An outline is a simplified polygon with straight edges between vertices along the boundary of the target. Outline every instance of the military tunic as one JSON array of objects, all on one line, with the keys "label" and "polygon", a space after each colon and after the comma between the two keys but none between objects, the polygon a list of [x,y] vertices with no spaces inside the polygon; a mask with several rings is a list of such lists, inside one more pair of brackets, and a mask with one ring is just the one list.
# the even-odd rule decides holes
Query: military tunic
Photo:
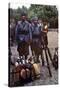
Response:
[{"label": "military tunic", "polygon": [[22,21],[19,22],[16,28],[16,38],[18,45],[18,49],[19,55],[28,55],[28,51],[29,53],[28,48],[29,44],[28,44],[31,38],[31,33],[30,24],[25,20],[24,22]]},{"label": "military tunic", "polygon": [[39,48],[41,48],[41,28],[38,24],[34,25],[36,24],[32,24],[32,46],[31,44],[32,48],[32,49],[35,53],[36,54],[38,55],[40,52]]}]

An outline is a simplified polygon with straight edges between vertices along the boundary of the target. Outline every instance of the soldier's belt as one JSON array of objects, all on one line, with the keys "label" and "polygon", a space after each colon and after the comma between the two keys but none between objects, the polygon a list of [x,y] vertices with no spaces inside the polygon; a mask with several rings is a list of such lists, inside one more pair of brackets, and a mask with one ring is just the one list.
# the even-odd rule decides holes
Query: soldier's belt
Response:
[{"label": "soldier's belt", "polygon": [[20,33],[18,34],[22,34],[26,35],[30,32],[28,31],[22,30],[18,32]]},{"label": "soldier's belt", "polygon": [[33,38],[39,38],[41,36],[39,35],[33,35]]}]

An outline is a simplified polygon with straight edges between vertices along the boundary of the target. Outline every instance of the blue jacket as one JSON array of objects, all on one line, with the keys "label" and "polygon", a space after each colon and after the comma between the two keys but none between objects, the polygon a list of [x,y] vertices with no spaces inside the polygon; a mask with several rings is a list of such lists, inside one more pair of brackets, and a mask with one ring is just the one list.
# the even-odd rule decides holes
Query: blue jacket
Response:
[{"label": "blue jacket", "polygon": [[40,26],[37,24],[38,25],[32,24],[32,40],[38,42],[40,40],[41,34],[41,26]]},{"label": "blue jacket", "polygon": [[32,38],[31,25],[26,21],[23,22],[21,21],[17,24],[16,29],[16,38],[17,42],[23,42],[21,41],[30,42],[28,41],[32,39]]}]

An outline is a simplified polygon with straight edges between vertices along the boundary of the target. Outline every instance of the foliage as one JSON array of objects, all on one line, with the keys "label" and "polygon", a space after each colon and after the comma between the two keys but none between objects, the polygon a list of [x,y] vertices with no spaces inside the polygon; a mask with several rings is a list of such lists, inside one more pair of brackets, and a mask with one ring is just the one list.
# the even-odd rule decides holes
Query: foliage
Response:
[{"label": "foliage", "polygon": [[35,16],[36,16],[40,19],[45,20],[47,20],[50,24],[51,29],[53,27],[57,28],[58,26],[58,11],[56,7],[56,6],[45,5],[41,5],[31,4],[31,5],[28,9],[24,6],[21,7],[23,8],[18,7],[17,9],[11,9],[10,7],[10,18],[12,18],[12,17],[16,19],[17,20],[21,19],[20,18],[21,12],[23,11],[27,13],[28,14],[28,18],[30,18],[30,19]]}]

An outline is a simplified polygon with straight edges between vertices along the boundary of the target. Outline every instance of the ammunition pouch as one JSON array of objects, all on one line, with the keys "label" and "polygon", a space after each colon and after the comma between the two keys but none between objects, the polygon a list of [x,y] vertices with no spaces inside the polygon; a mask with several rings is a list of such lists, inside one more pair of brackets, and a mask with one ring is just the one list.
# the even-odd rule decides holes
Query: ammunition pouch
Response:
[{"label": "ammunition pouch", "polygon": [[33,38],[39,38],[41,36],[39,35],[33,35]]},{"label": "ammunition pouch", "polygon": [[23,34],[26,35],[30,32],[25,30],[21,30],[20,29],[19,34]]}]

